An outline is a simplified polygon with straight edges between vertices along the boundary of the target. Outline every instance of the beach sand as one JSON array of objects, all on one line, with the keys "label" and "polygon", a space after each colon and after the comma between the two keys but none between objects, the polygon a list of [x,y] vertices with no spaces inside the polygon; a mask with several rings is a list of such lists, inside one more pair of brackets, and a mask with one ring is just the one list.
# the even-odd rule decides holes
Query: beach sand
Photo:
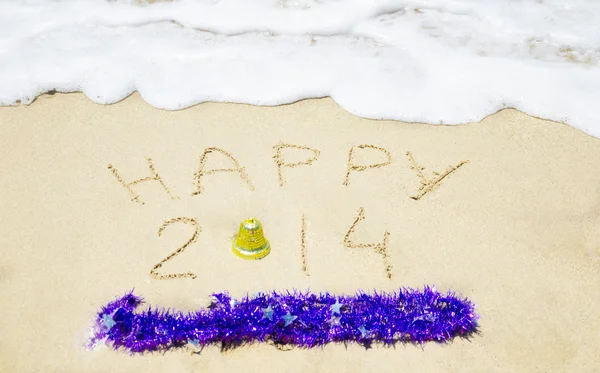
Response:
[{"label": "beach sand", "polygon": [[[278,107],[258,107],[238,104],[206,103],[181,111],[161,111],[146,104],[137,94],[111,106],[96,105],[81,94],[43,95],[29,106],[0,108],[2,176],[0,180],[0,302],[0,372],[223,372],[227,371],[310,372],[591,372],[600,370],[597,348],[600,343],[600,167],[600,141],[563,124],[533,118],[515,110],[503,110],[479,122],[455,127],[361,119],[344,111],[330,99],[309,100]],[[470,340],[457,339],[449,345],[398,345],[394,348],[329,345],[321,349],[281,351],[264,343],[223,352],[217,347],[205,348],[199,356],[184,349],[135,357],[105,348],[85,349],[95,314],[101,306],[132,289],[152,305],[191,311],[207,305],[213,292],[227,290],[234,296],[274,289],[295,289],[353,294],[356,290],[390,290],[434,284],[439,291],[454,290],[477,303],[481,332]],[[246,261],[233,256],[230,245],[241,221],[250,215],[261,220],[273,251],[262,261]],[[156,279],[149,273],[155,265],[198,232],[197,240],[158,270],[159,274],[192,272],[197,278]],[[388,231],[387,261],[372,249],[347,246],[382,243]],[[209,172],[213,169],[237,168],[229,154],[244,172]],[[347,235],[360,210],[365,218]],[[154,179],[127,186],[131,182],[153,175]],[[316,158],[310,165],[286,166]]]}]

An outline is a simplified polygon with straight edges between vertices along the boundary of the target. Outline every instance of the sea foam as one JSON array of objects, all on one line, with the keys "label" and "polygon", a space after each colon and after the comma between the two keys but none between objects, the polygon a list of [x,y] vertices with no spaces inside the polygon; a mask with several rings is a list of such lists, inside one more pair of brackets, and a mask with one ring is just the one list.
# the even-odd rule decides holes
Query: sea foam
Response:
[{"label": "sea foam", "polygon": [[166,109],[180,109],[205,101],[228,101],[272,106],[306,98],[330,96],[347,110],[362,117],[449,124],[476,121],[502,108],[513,107],[532,115],[564,122],[600,138],[600,2],[589,0],[488,1],[480,0],[277,0],[179,0],[149,4],[122,0],[0,0],[0,106],[32,102],[37,95],[52,90],[63,92],[81,91],[95,103],[115,103],[137,90],[151,105]]}]

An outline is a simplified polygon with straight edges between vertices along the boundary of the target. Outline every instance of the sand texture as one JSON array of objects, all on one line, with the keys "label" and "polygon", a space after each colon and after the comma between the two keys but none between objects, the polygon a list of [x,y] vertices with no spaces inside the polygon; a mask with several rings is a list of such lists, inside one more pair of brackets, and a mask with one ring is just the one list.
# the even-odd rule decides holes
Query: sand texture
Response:
[{"label": "sand texture", "polygon": [[[504,110],[476,123],[458,126],[441,126],[360,119],[342,110],[331,99],[309,100],[281,107],[258,107],[235,104],[209,103],[174,112],[155,110],[135,94],[117,105],[97,106],[80,94],[42,96],[29,106],[0,108],[0,158],[3,162],[0,183],[0,372],[344,372],[600,372],[597,350],[600,343],[600,141],[562,124],[537,119],[514,110]],[[394,348],[329,345],[322,349],[281,351],[265,343],[222,352],[215,346],[196,356],[185,350],[135,357],[103,347],[93,351],[85,348],[93,318],[99,307],[132,288],[150,304],[192,311],[208,304],[212,292],[226,290],[235,296],[273,289],[293,289],[352,293],[359,289],[393,290],[402,286],[419,287],[432,283],[441,291],[453,289],[476,302],[482,332],[469,341],[459,339],[448,345],[398,345]],[[259,217],[273,249],[262,261],[245,261],[232,255],[231,242],[242,218]],[[156,264],[185,244],[185,250],[150,274]]]}]

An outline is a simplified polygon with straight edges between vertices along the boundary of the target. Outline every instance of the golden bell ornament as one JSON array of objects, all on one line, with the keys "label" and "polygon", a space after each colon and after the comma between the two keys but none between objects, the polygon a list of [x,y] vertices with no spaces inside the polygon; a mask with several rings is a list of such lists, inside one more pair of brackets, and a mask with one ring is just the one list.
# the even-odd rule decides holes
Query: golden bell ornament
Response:
[{"label": "golden bell ornament", "polygon": [[270,253],[270,242],[264,237],[262,225],[256,218],[248,218],[241,222],[237,238],[233,241],[232,248],[233,253],[237,256],[244,259],[262,259]]}]

